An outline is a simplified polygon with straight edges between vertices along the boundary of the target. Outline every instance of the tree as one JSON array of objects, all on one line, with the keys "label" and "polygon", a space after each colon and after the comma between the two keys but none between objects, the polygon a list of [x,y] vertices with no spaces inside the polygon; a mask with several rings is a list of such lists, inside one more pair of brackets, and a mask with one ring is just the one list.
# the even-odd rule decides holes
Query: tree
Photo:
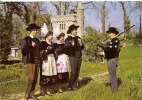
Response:
[{"label": "tree", "polygon": [[107,14],[106,9],[105,4],[106,6],[106,1],[104,1],[100,3],[96,2],[92,2],[93,7],[95,11],[96,11],[101,15],[101,19],[102,27],[101,29],[103,34],[105,33],[105,29],[106,19],[105,21]]},{"label": "tree", "polygon": [[142,34],[141,29],[142,31],[142,27],[141,20],[142,22],[142,17],[141,12],[142,14],[141,10],[142,12],[142,2],[140,1],[136,1],[136,3],[132,8],[131,12],[139,11],[139,22],[140,20],[139,25],[139,37],[142,38]]},{"label": "tree", "polygon": [[105,22],[106,12],[106,6],[105,8],[106,1],[103,1],[101,11],[101,15],[102,27],[102,33],[105,34],[105,24],[106,20]]},{"label": "tree", "polygon": [[13,18],[13,14],[18,14],[16,15],[21,16],[21,15],[20,11],[21,13],[20,3],[16,2],[15,3],[9,2],[3,2],[2,4],[1,2],[1,7],[5,8],[1,10],[0,13],[0,22],[1,20],[0,25],[0,36],[1,34],[0,38],[1,36],[0,41],[0,55],[1,55],[0,59],[1,61],[6,60],[7,60],[11,50],[11,46],[13,45],[13,37],[12,39],[13,33],[13,27],[14,29],[13,25],[13,21],[12,23]]},{"label": "tree", "polygon": [[9,16],[5,19],[3,15],[0,13],[0,22],[1,20],[0,25],[0,38],[1,36],[0,41],[0,61],[2,61],[7,60],[11,50],[11,46],[13,42],[12,35],[12,24],[10,20],[12,20],[8,18]]},{"label": "tree", "polygon": [[22,18],[26,25],[30,24],[28,23],[36,22],[38,14],[38,6],[41,4],[38,2],[32,2],[30,3],[22,3],[23,13],[22,14]]},{"label": "tree", "polygon": [[[122,7],[124,18],[123,17],[124,21],[124,30],[126,30],[129,26],[130,28],[130,22],[129,15],[127,15],[126,10],[127,6],[126,8],[125,5],[126,2],[121,1],[120,3]],[[125,33],[129,34],[130,30],[129,30]]]},{"label": "tree", "polygon": [[[140,23],[139,36],[140,37],[142,37],[141,28],[141,9],[139,11]],[[142,4],[139,0],[139,7],[140,9],[142,6]]]},{"label": "tree", "polygon": [[85,49],[83,50],[85,58],[84,56],[84,58],[85,60],[90,61],[95,61],[97,58],[96,51],[97,53],[97,44],[100,43],[105,36],[102,34],[98,34],[96,30],[91,28],[92,27],[86,27],[86,35],[83,36],[83,39],[82,39],[85,46]]},{"label": "tree", "polygon": [[[70,3],[71,2],[63,2],[59,1],[61,2],[51,2],[55,7],[57,11],[57,15],[61,15],[62,14],[62,10],[63,10],[63,14],[65,15],[68,14],[68,10]],[[65,9],[62,9],[63,7]]]},{"label": "tree", "polygon": [[61,1],[59,2],[51,2],[55,7],[57,11],[57,15],[61,15]]},{"label": "tree", "polygon": [[68,7],[69,9],[70,2],[63,2],[64,10],[64,15],[68,14]]},{"label": "tree", "polygon": [[13,37],[14,28],[15,28],[13,24],[13,18],[14,14],[20,16],[20,17],[22,16],[22,12],[21,3],[19,2],[14,2],[16,3],[10,2],[4,2],[0,4],[0,7],[5,8],[1,10],[0,13],[0,36],[1,34],[0,38],[1,36],[0,41],[0,52],[1,58],[0,56],[1,61],[6,60],[7,60],[11,50],[11,48],[14,44],[14,41],[12,37]]},{"label": "tree", "polygon": [[[10,55],[10,50],[12,46],[18,46],[20,41],[23,37],[24,36],[28,35],[24,33],[26,33],[25,26],[32,22],[35,22],[41,26],[45,21],[49,29],[50,27],[50,15],[48,14],[40,14],[40,12],[45,10],[42,5],[42,3],[38,2],[32,2],[27,3],[23,2],[4,2],[0,3],[0,38],[0,55],[1,60],[7,60],[8,58],[9,53]],[[13,40],[13,35],[15,35],[17,36],[16,41]]]}]

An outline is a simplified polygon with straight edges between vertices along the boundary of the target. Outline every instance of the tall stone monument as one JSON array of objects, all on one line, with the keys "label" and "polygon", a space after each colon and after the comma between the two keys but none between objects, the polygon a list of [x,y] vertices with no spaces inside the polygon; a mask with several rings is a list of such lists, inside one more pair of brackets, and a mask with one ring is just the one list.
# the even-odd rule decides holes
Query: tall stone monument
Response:
[{"label": "tall stone monument", "polygon": [[84,34],[84,9],[81,3],[80,3],[77,8],[77,25],[81,26],[78,28],[78,36],[82,37]]}]

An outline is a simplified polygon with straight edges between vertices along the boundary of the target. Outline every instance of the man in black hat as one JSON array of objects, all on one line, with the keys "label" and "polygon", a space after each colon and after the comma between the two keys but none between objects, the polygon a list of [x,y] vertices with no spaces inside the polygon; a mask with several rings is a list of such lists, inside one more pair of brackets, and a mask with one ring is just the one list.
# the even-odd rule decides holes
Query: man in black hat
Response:
[{"label": "man in black hat", "polygon": [[21,46],[22,58],[22,62],[27,64],[27,72],[28,80],[27,87],[26,91],[25,98],[27,100],[30,98],[32,98],[36,100],[37,99],[34,95],[35,88],[37,81],[38,74],[40,61],[40,56],[39,45],[40,43],[39,38],[38,40],[35,36],[37,32],[37,28],[38,29],[42,28],[36,25],[38,24],[35,23],[31,23],[33,24],[29,24],[27,28],[25,29],[30,32],[30,35],[24,38],[21,42]]},{"label": "man in black hat", "polygon": [[111,27],[110,27],[108,31],[106,31],[111,39],[108,43],[107,41],[106,48],[104,49],[106,60],[107,58],[108,70],[110,78],[111,88],[113,92],[117,92],[118,90],[118,86],[116,74],[116,70],[118,65],[118,60],[120,49],[120,45],[119,47],[120,42],[118,38],[116,36],[119,32],[115,29],[117,28]]},{"label": "man in black hat", "polygon": [[82,57],[82,51],[84,48],[84,46],[80,37],[78,36],[77,35],[77,28],[79,28],[79,26],[75,26],[74,24],[68,27],[70,28],[68,29],[67,34],[70,34],[65,41],[65,48],[66,54],[69,56],[71,71],[69,83],[69,87],[68,90],[74,90],[75,88],[73,86],[75,82],[77,82],[79,75],[81,65]]}]

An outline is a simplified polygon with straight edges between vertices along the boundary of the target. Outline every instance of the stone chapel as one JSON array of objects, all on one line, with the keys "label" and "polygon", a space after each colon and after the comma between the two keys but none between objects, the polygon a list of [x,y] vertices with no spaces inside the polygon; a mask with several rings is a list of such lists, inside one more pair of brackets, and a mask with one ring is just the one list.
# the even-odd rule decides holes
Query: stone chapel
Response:
[{"label": "stone chapel", "polygon": [[78,31],[77,35],[81,37],[84,35],[84,9],[82,5],[83,4],[79,4],[78,6],[77,4],[76,10],[72,10],[66,15],[62,15],[52,16],[51,19],[51,24],[53,28],[53,30],[57,28],[57,26],[60,30],[60,31],[65,33],[66,35],[65,37],[67,37],[67,34],[66,34],[69,26],[73,24],[80,26],[78,29]]}]

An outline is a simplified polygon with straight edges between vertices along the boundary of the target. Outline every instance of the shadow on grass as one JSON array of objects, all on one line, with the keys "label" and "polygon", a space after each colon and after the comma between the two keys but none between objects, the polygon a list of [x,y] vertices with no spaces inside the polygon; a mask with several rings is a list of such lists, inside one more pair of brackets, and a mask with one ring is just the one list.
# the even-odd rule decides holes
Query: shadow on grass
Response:
[{"label": "shadow on grass", "polygon": [[5,64],[6,65],[19,63],[22,61],[20,60],[9,60],[5,61],[1,61],[0,64]]},{"label": "shadow on grass", "polygon": [[[76,90],[75,91],[85,86],[92,80],[94,80],[90,77],[84,77],[80,79],[75,83]],[[61,88],[63,91],[64,92],[68,92],[68,86],[69,82],[65,82],[61,84]],[[52,94],[59,93],[59,91],[58,93],[56,89],[55,91],[55,86],[49,86],[48,88],[49,90]],[[43,96],[39,93],[34,96],[38,97]]]},{"label": "shadow on grass", "polygon": [[77,81],[76,86],[78,89],[81,88],[86,85],[92,80],[94,80],[90,77],[83,77],[83,78]]},{"label": "shadow on grass", "polygon": [[[122,79],[120,78],[117,79],[118,87],[121,85],[122,85]],[[108,83],[103,83],[106,87],[110,86],[111,88],[111,83],[110,82]]]}]

